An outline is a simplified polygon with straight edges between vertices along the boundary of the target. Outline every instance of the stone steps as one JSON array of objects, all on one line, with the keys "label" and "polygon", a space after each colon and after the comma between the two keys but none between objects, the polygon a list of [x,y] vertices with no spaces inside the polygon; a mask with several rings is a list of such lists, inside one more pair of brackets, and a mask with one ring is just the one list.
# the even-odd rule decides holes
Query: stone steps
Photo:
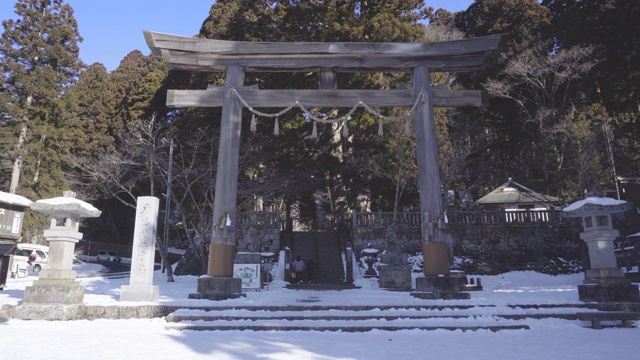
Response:
[{"label": "stone steps", "polygon": [[327,284],[340,284],[344,275],[341,252],[339,241],[338,234],[334,232],[311,232],[307,233],[301,232],[297,232],[292,234],[293,239],[291,247],[293,257],[300,255],[305,261],[309,259],[314,259],[316,266],[314,270],[313,279],[314,283]]},{"label": "stone steps", "polygon": [[262,331],[324,331],[363,332],[375,330],[389,331],[410,330],[456,330],[467,331],[488,330],[493,332],[507,330],[525,330],[530,328],[529,321],[552,318],[573,321],[577,320],[576,307],[572,305],[565,307],[561,305],[542,307],[476,306],[446,306],[344,306],[300,305],[301,306],[265,307],[206,308],[179,309],[166,317],[167,325],[165,329],[201,331],[228,331],[239,330]]}]

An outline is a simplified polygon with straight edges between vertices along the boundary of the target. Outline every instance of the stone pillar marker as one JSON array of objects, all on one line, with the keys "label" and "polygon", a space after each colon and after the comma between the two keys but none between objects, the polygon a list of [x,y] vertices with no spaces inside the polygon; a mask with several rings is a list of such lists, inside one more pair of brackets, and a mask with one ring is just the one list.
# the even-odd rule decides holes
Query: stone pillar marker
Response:
[{"label": "stone pillar marker", "polygon": [[137,198],[137,203],[132,253],[130,284],[121,286],[120,301],[156,301],[159,297],[159,287],[153,285],[154,260],[155,256],[157,227],[159,210],[159,199],[155,197],[147,196]]},{"label": "stone pillar marker", "polygon": [[81,200],[75,198],[75,192],[65,191],[62,197],[39,200],[29,206],[33,210],[51,216],[50,228],[44,231],[44,236],[49,243],[49,257],[47,267],[40,272],[38,280],[34,281],[33,285],[25,288],[23,300],[25,304],[59,304],[70,305],[83,303],[84,289],[76,279],[76,275],[72,268],[75,245],[82,237],[82,233],[78,232],[80,217],[98,217],[102,213],[91,205]]},{"label": "stone pillar marker", "polygon": [[580,300],[601,302],[620,301],[640,302],[638,286],[631,284],[630,280],[625,278],[623,271],[617,267],[613,241],[619,236],[619,231],[613,229],[611,215],[629,210],[633,205],[625,201],[608,198],[591,197],[576,202],[563,209],[563,217],[580,217],[582,221],[583,232],[580,233],[580,237],[587,245],[591,267],[585,273],[585,279],[582,285],[578,285],[579,295]]}]

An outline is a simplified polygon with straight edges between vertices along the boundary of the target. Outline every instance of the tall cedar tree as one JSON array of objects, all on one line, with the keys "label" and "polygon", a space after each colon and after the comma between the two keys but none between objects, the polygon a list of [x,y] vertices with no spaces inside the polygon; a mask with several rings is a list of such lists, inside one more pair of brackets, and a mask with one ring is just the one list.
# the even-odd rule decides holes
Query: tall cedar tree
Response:
[{"label": "tall cedar tree", "polygon": [[[3,140],[0,145],[2,174],[12,174],[11,179],[3,175],[2,184],[12,192],[16,192],[35,200],[46,197],[59,196],[65,187],[62,167],[65,160],[67,137],[65,124],[61,122],[61,98],[65,91],[76,80],[83,65],[78,57],[80,37],[72,8],[61,0],[18,0],[15,5],[16,18],[2,21],[3,31],[0,42],[0,132]],[[31,231],[25,223],[25,234],[29,236]]]},{"label": "tall cedar tree", "polygon": [[638,141],[640,137],[640,20],[640,2],[633,0],[595,0],[587,1],[565,0],[543,0],[542,4],[548,7],[553,15],[554,37],[559,48],[568,48],[576,45],[595,46],[598,56],[603,59],[594,69],[587,80],[598,85],[598,91],[590,94],[593,101],[604,104],[606,110],[606,116],[611,123],[610,136],[618,175],[629,177],[640,177],[640,145]]}]

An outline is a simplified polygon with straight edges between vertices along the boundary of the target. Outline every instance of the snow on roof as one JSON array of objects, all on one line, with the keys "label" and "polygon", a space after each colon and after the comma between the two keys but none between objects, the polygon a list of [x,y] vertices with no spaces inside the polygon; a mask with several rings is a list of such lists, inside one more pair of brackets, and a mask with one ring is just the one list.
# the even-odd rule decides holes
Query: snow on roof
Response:
[{"label": "snow on roof", "polygon": [[22,196],[5,192],[0,191],[0,202],[14,205],[18,205],[26,207],[30,206],[32,203],[32,201]]},{"label": "snow on roof", "polygon": [[587,204],[599,206],[618,206],[627,203],[626,201],[622,200],[617,200],[612,198],[602,197],[588,197],[588,198],[575,202],[574,202],[562,210],[566,212],[573,211],[582,207]]}]

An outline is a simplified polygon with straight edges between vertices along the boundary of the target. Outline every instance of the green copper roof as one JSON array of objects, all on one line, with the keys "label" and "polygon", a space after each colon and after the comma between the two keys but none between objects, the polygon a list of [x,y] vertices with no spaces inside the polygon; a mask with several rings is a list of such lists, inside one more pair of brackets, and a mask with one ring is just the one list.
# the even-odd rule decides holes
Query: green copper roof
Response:
[{"label": "green copper roof", "polygon": [[478,200],[474,203],[480,205],[493,204],[552,204],[561,202],[560,198],[548,195],[538,193],[510,179],[510,180]]}]

